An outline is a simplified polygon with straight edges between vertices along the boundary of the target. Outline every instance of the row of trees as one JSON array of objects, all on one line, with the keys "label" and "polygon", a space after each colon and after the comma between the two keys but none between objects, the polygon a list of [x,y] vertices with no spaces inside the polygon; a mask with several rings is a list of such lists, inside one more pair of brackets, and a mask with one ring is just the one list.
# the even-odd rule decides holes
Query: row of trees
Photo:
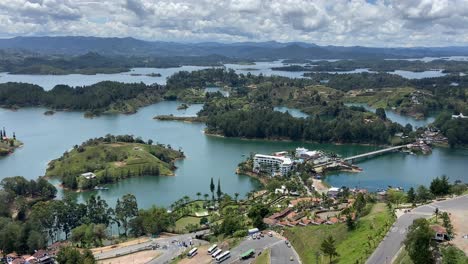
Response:
[{"label": "row of trees", "polygon": [[318,117],[310,117],[306,119],[293,117],[288,113],[283,113],[267,109],[251,109],[247,110],[235,110],[223,113],[215,113],[208,115],[207,130],[212,133],[219,133],[228,137],[265,138],[285,138],[295,140],[306,140],[324,142],[332,141],[335,142],[356,142],[389,143],[391,137],[397,132],[404,130],[401,126],[394,123],[387,125],[384,121],[380,119],[369,121],[361,116],[339,116],[335,119],[329,120]]},{"label": "row of trees", "polygon": [[458,180],[452,184],[449,182],[449,178],[445,175],[435,178],[431,181],[429,189],[423,185],[418,186],[416,189],[412,187],[408,190],[406,194],[401,191],[391,190],[387,192],[387,199],[392,203],[398,206],[400,204],[405,202],[413,204],[420,203],[424,203],[434,198],[451,194],[459,195],[468,189],[467,185]]},{"label": "row of trees", "polygon": [[6,83],[0,84],[0,105],[9,107],[16,106],[24,107],[25,106],[44,106],[56,109],[69,109],[76,110],[103,111],[110,110],[112,105],[122,103],[132,99],[138,99],[150,103],[155,102],[160,99],[160,96],[164,88],[158,85],[147,85],[143,83],[137,83],[127,84],[118,82],[104,81],[88,86],[76,87],[72,87],[65,85],[57,85],[52,90],[46,91],[41,86],[24,83]]},{"label": "row of trees", "polygon": [[[36,181],[28,181],[21,177],[4,178],[1,183],[2,189],[0,193],[3,202],[0,206],[2,215],[0,219],[0,250],[7,253],[14,251],[20,253],[30,253],[38,249],[45,248],[48,242],[53,242],[63,238],[71,240],[81,246],[86,247],[102,245],[103,239],[108,238],[108,229],[117,226],[119,233],[124,236],[131,234],[137,236],[144,234],[157,234],[171,227],[175,222],[171,215],[163,208],[153,207],[147,210],[139,209],[135,196],[128,194],[117,200],[115,208],[110,207],[105,200],[93,195],[84,203],[78,203],[68,195],[61,200],[51,200],[56,192],[55,188],[42,178]],[[53,189],[52,193],[49,189]]]}]

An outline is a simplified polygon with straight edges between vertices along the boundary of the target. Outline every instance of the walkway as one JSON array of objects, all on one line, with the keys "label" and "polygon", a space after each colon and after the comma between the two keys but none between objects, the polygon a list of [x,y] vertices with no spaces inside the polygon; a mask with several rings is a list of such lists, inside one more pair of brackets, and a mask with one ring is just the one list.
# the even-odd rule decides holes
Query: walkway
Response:
[{"label": "walkway", "polygon": [[401,216],[394,224],[384,239],[366,262],[366,264],[390,264],[396,257],[406,236],[407,229],[413,222],[416,218],[428,218],[433,215],[435,208],[439,208],[441,211],[454,209],[461,210],[468,210],[466,206],[468,203],[468,195],[464,195],[453,199],[442,201],[434,202],[430,204],[424,205],[414,208],[411,212]]},{"label": "walkway", "polygon": [[400,146],[390,147],[385,149],[381,149],[379,150],[366,153],[353,156],[342,159],[345,161],[352,161],[352,160],[366,157],[380,154],[404,148],[405,148],[409,145],[402,145]]}]

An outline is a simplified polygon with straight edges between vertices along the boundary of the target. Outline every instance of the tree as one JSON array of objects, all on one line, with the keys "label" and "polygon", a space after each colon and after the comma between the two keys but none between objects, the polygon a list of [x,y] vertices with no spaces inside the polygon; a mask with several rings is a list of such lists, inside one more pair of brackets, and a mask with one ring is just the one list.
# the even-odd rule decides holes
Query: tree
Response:
[{"label": "tree", "polygon": [[269,207],[261,203],[257,203],[251,207],[247,215],[248,217],[252,219],[252,225],[260,229],[264,229],[266,227],[264,221],[263,223],[263,218],[270,213]]},{"label": "tree", "polygon": [[213,178],[211,178],[210,186],[210,190],[212,194],[212,196],[214,196],[215,184],[214,186]]},{"label": "tree", "polygon": [[453,235],[453,224],[452,226],[450,218],[447,212],[443,212],[441,216],[443,221],[443,225],[446,229],[448,235],[451,236]]},{"label": "tree", "polygon": [[135,196],[131,194],[127,194],[122,197],[122,201],[121,202],[118,198],[115,210],[115,215],[118,222],[123,226],[124,230],[124,235],[127,236],[128,226],[128,224],[131,218],[136,217],[138,214],[138,208],[137,201]]},{"label": "tree", "polygon": [[217,196],[219,201],[220,200],[222,193],[221,188],[220,179],[218,179],[217,192]]},{"label": "tree", "polygon": [[82,254],[78,249],[70,246],[68,246],[60,249],[57,255],[56,261],[60,264],[92,264],[96,263],[95,259],[91,251],[89,250],[84,250]]},{"label": "tree", "polygon": [[208,200],[209,194],[206,193],[203,195],[206,202],[207,198]]},{"label": "tree", "polygon": [[141,209],[139,211],[138,216],[131,220],[131,227],[134,234],[143,233],[155,235],[161,232],[166,230],[170,227],[174,225],[174,222],[170,215],[165,208],[160,208],[153,206],[147,210]]},{"label": "tree", "polygon": [[334,238],[330,235],[321,243],[321,250],[325,255],[329,256],[329,263],[331,263],[333,257],[338,257],[339,255],[336,250],[335,242]]},{"label": "tree", "polygon": [[358,215],[359,214],[360,214],[365,207],[366,206],[366,202],[363,194],[362,193],[358,193],[356,199],[355,204],[354,202],[354,207]]},{"label": "tree", "polygon": [[413,203],[411,204],[415,203],[416,199],[416,196],[415,191],[413,187],[412,187],[408,190],[406,199],[408,203]]},{"label": "tree", "polygon": [[237,203],[239,195],[239,193],[235,192],[237,193],[234,193],[236,203]]},{"label": "tree", "polygon": [[385,120],[386,120],[386,113],[384,109],[382,108],[377,108],[376,110],[376,114],[380,119]]},{"label": "tree", "polygon": [[200,200],[201,194],[201,192],[197,192],[196,195],[198,200]]},{"label": "tree", "polygon": [[432,194],[436,196],[440,196],[449,194],[450,190],[450,185],[448,181],[448,177],[445,175],[444,174],[441,178],[437,177],[434,179],[432,181],[430,185],[430,190]]},{"label": "tree", "polygon": [[346,216],[346,224],[348,228],[348,230],[353,230],[355,228],[356,224],[354,219],[353,218],[351,213],[348,213]]},{"label": "tree", "polygon": [[403,202],[405,198],[405,196],[404,192],[396,190],[389,190],[387,193],[387,198],[389,201],[397,206]]},{"label": "tree", "polygon": [[432,198],[432,194],[431,193],[425,186],[421,185],[417,188],[417,191],[416,200],[423,203],[431,199]]},{"label": "tree", "polygon": [[432,250],[435,245],[433,239],[434,235],[434,231],[430,228],[429,223],[426,219],[422,218],[413,221],[413,223],[408,229],[408,233],[406,238],[404,242],[405,247],[410,257],[414,264],[422,264],[433,263],[433,257]]}]

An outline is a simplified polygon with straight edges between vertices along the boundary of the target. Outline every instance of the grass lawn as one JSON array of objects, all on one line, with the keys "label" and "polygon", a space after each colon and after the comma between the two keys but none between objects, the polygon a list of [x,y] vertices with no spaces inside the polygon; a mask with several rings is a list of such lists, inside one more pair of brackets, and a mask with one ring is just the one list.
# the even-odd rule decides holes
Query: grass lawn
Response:
[{"label": "grass lawn", "polygon": [[[300,227],[286,228],[284,234],[290,241],[300,256],[303,263],[315,263],[315,256],[316,252],[320,252],[320,245],[326,236],[332,235],[336,242],[337,250],[340,256],[334,259],[334,263],[357,263],[355,262],[364,263],[385,235],[394,220],[383,203],[379,203],[374,205],[370,213],[366,216],[360,219],[356,228],[352,231],[348,231],[346,224],[342,223],[331,225],[327,225]],[[320,263],[328,263],[328,257],[323,257]]]},{"label": "grass lawn", "polygon": [[176,221],[175,230],[177,232],[186,232],[185,227],[190,224],[199,224],[200,222],[200,218],[189,216],[185,217],[183,217]]},{"label": "grass lawn", "polygon": [[409,256],[407,251],[403,248],[400,252],[399,254],[393,263],[394,264],[413,264],[413,263]]},{"label": "grass lawn", "polygon": [[261,254],[261,255],[256,258],[253,263],[256,264],[270,264],[270,256],[271,250],[269,249],[265,249]]}]

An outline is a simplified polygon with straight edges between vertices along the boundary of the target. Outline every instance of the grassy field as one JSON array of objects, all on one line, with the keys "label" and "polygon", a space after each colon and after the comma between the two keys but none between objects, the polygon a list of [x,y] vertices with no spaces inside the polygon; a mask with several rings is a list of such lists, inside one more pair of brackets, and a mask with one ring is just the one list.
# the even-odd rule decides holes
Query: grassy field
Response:
[{"label": "grassy field", "polygon": [[271,250],[269,249],[267,249],[263,251],[260,256],[259,256],[254,260],[253,264],[269,264],[270,262],[270,256]]},{"label": "grassy field", "polygon": [[[361,218],[358,223],[356,229],[352,231],[348,231],[347,226],[343,223],[332,225],[326,225],[302,227],[286,228],[284,234],[291,242],[300,256],[303,263],[315,263],[315,256],[316,252],[320,252],[320,245],[326,236],[332,235],[336,241],[337,252],[341,255],[337,258],[335,258],[333,263],[357,263],[364,263],[368,257],[377,246],[388,230],[394,220],[383,203],[379,203],[374,205],[370,213],[366,216]],[[322,257],[320,263],[328,263],[328,257]]]},{"label": "grassy field", "polygon": [[62,179],[66,178],[75,177],[76,181],[80,183],[87,180],[79,175],[86,172],[95,172],[97,179],[93,181],[99,183],[114,182],[119,179],[133,176],[148,175],[172,175],[175,168],[172,163],[176,159],[183,156],[180,152],[157,145],[151,145],[136,143],[119,143],[100,143],[96,145],[90,145],[74,148],[58,159],[52,161],[46,171],[46,176],[51,177],[58,177]]},{"label": "grassy field", "polygon": [[188,225],[191,224],[195,224],[199,225],[200,221],[200,218],[196,217],[188,216],[184,217],[183,217],[176,221],[175,226],[175,231],[179,233],[187,232],[188,231],[184,228]]}]

